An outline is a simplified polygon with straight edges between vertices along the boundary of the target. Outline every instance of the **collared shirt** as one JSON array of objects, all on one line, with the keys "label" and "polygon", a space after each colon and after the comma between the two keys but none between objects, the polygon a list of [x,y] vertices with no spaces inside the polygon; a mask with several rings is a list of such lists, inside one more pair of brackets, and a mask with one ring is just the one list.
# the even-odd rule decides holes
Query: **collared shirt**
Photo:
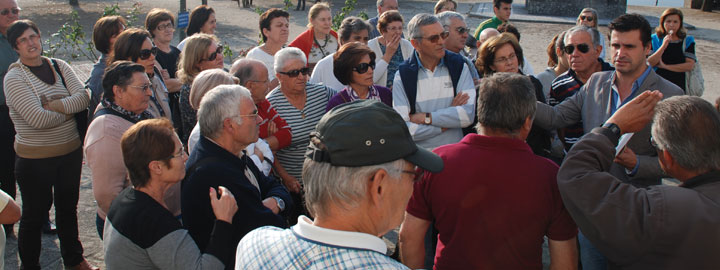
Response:
[{"label": "collared shirt", "polygon": [[493,28],[495,29],[504,22],[497,17],[498,16],[493,16],[492,18],[484,21],[477,27],[474,35],[475,39],[479,39],[479,37],[482,31],[487,28]]},{"label": "collared shirt", "polygon": [[[18,56],[16,52],[9,43],[6,36],[0,33],[0,78],[4,79],[5,75],[7,72],[10,64],[18,60]],[[0,105],[5,105],[6,103],[4,89],[4,83],[0,83]]]},{"label": "collared shirt", "polygon": [[377,237],[366,233],[334,230],[315,226],[310,219],[304,216],[299,216],[297,224],[290,229],[283,230],[275,227],[262,227],[247,234],[239,243],[236,258],[236,269],[360,269],[408,269],[407,267],[385,255],[387,247],[384,241]]},{"label": "collared shirt", "polygon": [[[626,99],[621,101],[620,98],[619,91],[616,85],[616,78],[617,78],[614,72],[611,79],[612,83],[612,88],[610,100],[611,100],[611,115],[615,113],[620,107],[632,99]],[[629,97],[633,96],[639,88],[647,77],[650,72],[650,67],[646,65],[646,68],[642,75],[635,80],[632,85],[630,95],[627,96]]]}]

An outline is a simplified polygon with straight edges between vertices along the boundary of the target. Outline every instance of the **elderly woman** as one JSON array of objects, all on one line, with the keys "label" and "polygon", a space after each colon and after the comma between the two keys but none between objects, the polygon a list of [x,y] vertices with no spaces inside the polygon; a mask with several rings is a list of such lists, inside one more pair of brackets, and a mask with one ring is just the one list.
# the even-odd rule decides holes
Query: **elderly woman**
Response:
[{"label": "elderly woman", "polygon": [[602,47],[602,51],[599,57],[603,59],[605,58],[606,52],[605,37],[602,32],[598,29],[599,18],[597,10],[590,8],[584,8],[578,16],[577,18],[576,25],[585,25],[585,26],[597,29],[600,33],[599,37],[600,37],[599,43]]},{"label": "elderly woman", "polygon": [[107,16],[99,19],[95,24],[93,30],[92,39],[96,49],[100,51],[101,55],[98,60],[93,66],[90,76],[86,82],[86,87],[90,89],[91,93],[91,98],[89,108],[90,117],[94,112],[101,99],[101,95],[104,91],[102,87],[102,80],[109,56],[113,54],[113,47],[118,35],[125,30],[126,20],[121,16]]},{"label": "elderly woman", "polygon": [[[523,60],[523,51],[514,35],[510,33],[503,33],[488,40],[480,47],[476,64],[479,73],[483,74],[483,77],[488,77],[495,73],[500,72],[521,73],[519,65]],[[549,132],[533,125],[526,140],[528,144],[536,155],[548,157],[550,151],[550,146],[551,140]],[[537,79],[531,75],[527,75],[531,80],[535,88],[535,93],[537,101],[546,103],[542,88],[542,83]]]},{"label": "elderly woman", "polygon": [[341,104],[363,99],[372,99],[381,101],[392,108],[392,92],[387,88],[373,84],[373,72],[375,64],[375,53],[365,45],[353,42],[345,45],[335,54],[334,63],[334,74],[343,84],[348,86],[331,98],[326,108],[326,112]]},{"label": "elderly woman", "polygon": [[189,20],[188,25],[186,29],[187,38],[180,42],[177,46],[179,50],[183,51],[185,45],[189,38],[198,33],[203,33],[211,35],[214,35],[217,25],[214,9],[206,5],[200,5],[192,10],[189,16]]},{"label": "elderly woman", "polygon": [[191,131],[197,122],[196,109],[189,104],[190,93],[194,78],[201,72],[208,69],[223,68],[223,57],[222,53],[223,47],[219,45],[219,41],[215,36],[202,33],[199,33],[187,39],[187,48],[181,53],[179,65],[178,78],[183,84],[180,91],[180,99],[179,104],[181,112],[182,124],[182,134],[181,141],[186,144]]},{"label": "elderly woman", "polygon": [[211,208],[216,218],[211,238],[204,253],[198,247],[178,220],[169,210],[163,199],[167,190],[181,181],[185,174],[185,163],[188,158],[169,120],[165,119],[153,119],[139,122],[122,135],[121,143],[122,155],[133,186],[124,189],[113,202],[108,213],[104,239],[105,263],[108,269],[224,269],[232,255],[228,250],[235,250],[230,240],[232,236],[232,218],[238,208],[233,195],[224,187],[220,186],[218,190],[211,188],[209,192]]},{"label": "elderly woman", "polygon": [[369,41],[368,45],[378,58],[376,62],[376,68],[373,75],[375,84],[392,89],[394,77],[401,63],[412,56],[414,49],[411,43],[402,37],[403,29],[403,18],[398,11],[387,11],[379,16],[377,28],[382,35]]},{"label": "elderly woman", "polygon": [[456,11],[457,7],[457,2],[453,0],[439,0],[436,4],[434,8],[434,14],[439,14],[446,11]]},{"label": "elderly woman", "polygon": [[[326,86],[307,83],[310,70],[306,66],[306,57],[300,49],[291,47],[282,49],[276,54],[274,69],[281,84],[267,95],[267,99],[277,111],[279,116],[283,118],[290,126],[292,131],[292,137],[291,144],[276,153],[276,157],[287,173],[279,175],[284,185],[296,196],[292,199],[301,206],[301,175],[305,151],[309,142],[309,136],[324,113],[329,100],[336,92]],[[300,212],[291,213],[291,221],[300,214]],[[300,206],[295,208],[300,210]]]},{"label": "elderly woman", "polygon": [[[370,28],[370,25],[360,18],[352,16],[344,19],[340,27],[339,31],[341,46],[353,42],[360,42],[367,45]],[[317,84],[323,84],[331,88],[337,92],[347,86],[339,81],[334,74],[334,60],[337,53],[336,52],[320,60],[313,71],[310,79],[310,83]]]},{"label": "elderly woman", "polygon": [[686,92],[686,72],[693,69],[697,59],[695,55],[695,44],[694,37],[687,34],[687,30],[683,27],[683,14],[681,10],[674,8],[670,8],[664,11],[660,19],[660,25],[656,28],[656,32],[651,36],[653,53],[648,58],[648,62],[653,66],[657,68],[657,74],[669,81],[675,84]]},{"label": "elderly woman", "polygon": [[55,203],[57,229],[64,265],[73,269],[96,269],[84,260],[82,253],[82,246],[78,237],[77,209],[82,159],[82,144],[74,114],[84,111],[88,107],[89,95],[70,66],[62,60],[43,57],[41,36],[37,26],[30,20],[17,20],[7,30],[7,38],[9,43],[19,56],[19,61],[11,64],[4,78],[5,94],[10,117],[16,129],[15,145],[16,153],[15,175],[23,197],[22,214],[18,237],[18,246],[21,250],[20,259],[24,269],[40,269],[39,259],[41,250],[41,230],[46,221],[51,205]]},{"label": "elderly woman", "polygon": [[337,33],[331,29],[332,23],[332,19],[331,10],[328,4],[324,3],[318,3],[311,7],[308,14],[308,29],[295,38],[289,45],[291,47],[297,47],[305,54],[307,64],[311,72],[317,62],[329,55],[337,51],[339,46]]},{"label": "elderly woman", "polygon": [[[262,44],[248,51],[246,58],[258,60],[264,63],[268,71],[269,70],[273,70],[274,60],[274,56],[276,52],[283,48],[284,44],[287,42],[289,33],[289,13],[281,9],[276,8],[272,8],[261,14],[259,25],[262,38]],[[274,72],[268,72],[268,78],[271,89],[275,88],[279,83],[275,76]]]},{"label": "elderly woman", "polygon": [[124,60],[135,62],[143,66],[147,75],[150,79],[151,100],[149,109],[154,118],[161,117],[172,118],[169,103],[168,92],[161,76],[155,66],[155,56],[158,50],[153,44],[150,38],[150,33],[143,29],[135,28],[130,28],[121,33],[114,44],[113,54],[110,59],[110,63],[117,61]]}]

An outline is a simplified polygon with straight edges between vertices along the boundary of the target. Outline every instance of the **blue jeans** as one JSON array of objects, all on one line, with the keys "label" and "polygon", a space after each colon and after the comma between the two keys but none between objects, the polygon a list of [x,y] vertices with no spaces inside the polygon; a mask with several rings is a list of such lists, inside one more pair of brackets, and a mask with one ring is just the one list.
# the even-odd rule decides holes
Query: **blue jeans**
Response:
[{"label": "blue jeans", "polygon": [[593,244],[586,238],[582,232],[578,232],[578,239],[580,247],[580,258],[583,270],[607,270],[607,260],[603,254],[601,254],[599,250],[595,248]]}]

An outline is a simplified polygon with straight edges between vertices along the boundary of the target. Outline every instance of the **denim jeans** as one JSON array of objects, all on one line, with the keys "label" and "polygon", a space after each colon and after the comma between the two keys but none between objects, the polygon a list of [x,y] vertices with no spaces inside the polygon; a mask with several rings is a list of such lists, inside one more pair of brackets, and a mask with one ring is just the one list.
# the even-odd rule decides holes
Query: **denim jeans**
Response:
[{"label": "denim jeans", "polygon": [[583,270],[607,270],[607,260],[604,255],[600,253],[588,239],[580,231],[578,237],[580,252],[580,258]]}]

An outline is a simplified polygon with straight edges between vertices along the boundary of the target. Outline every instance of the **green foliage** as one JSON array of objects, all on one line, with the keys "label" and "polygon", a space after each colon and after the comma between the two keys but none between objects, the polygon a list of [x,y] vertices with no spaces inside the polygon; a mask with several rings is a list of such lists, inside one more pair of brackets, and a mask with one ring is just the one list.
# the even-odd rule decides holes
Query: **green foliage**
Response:
[{"label": "green foliage", "polygon": [[135,25],[138,21],[138,19],[140,12],[141,3],[135,2],[132,6],[131,10],[128,11],[123,15],[120,8],[118,3],[105,7],[103,13],[100,17],[111,16],[124,16],[127,23],[127,27],[132,27],[134,26],[139,27],[143,27],[142,21],[139,25]]},{"label": "green foliage", "polygon": [[292,4],[291,0],[283,0],[284,4],[283,10],[284,9],[286,11],[290,10],[294,5]]},{"label": "green foliage", "polygon": [[[344,6],[332,19],[332,24],[331,28],[337,31],[339,28],[342,22],[346,17],[350,16],[350,13],[354,10],[357,3],[357,0],[345,0]],[[368,15],[363,12],[362,11],[359,15],[362,19],[367,19]]]}]

